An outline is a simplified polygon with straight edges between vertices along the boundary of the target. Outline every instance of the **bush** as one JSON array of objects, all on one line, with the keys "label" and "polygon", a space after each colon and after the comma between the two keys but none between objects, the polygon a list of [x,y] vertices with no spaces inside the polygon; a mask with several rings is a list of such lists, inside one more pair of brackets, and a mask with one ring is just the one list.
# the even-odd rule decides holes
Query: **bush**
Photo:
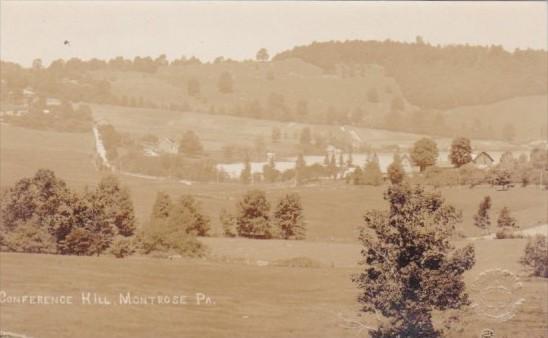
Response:
[{"label": "bush", "polygon": [[92,255],[98,252],[97,251],[94,246],[96,240],[95,236],[91,232],[84,228],[74,228],[69,234],[63,241],[61,247],[62,247],[61,251],[66,254],[83,255]]},{"label": "bush", "polygon": [[525,251],[524,257],[521,259],[521,263],[532,268],[533,268],[533,275],[548,278],[548,250],[547,243],[545,235],[537,235],[534,237],[529,239],[526,246]]},{"label": "bush", "polygon": [[392,184],[398,184],[402,183],[405,177],[405,172],[398,157],[397,159],[393,159],[395,160],[388,166],[387,170],[387,174],[389,179]]},{"label": "bush", "polygon": [[296,239],[300,240],[305,238],[305,225],[302,206],[300,196],[296,193],[290,193],[282,197],[277,204],[274,214],[274,222],[276,225],[281,238],[286,239]]},{"label": "bush", "polygon": [[237,224],[235,216],[227,210],[226,209],[222,209],[219,216],[219,219],[222,225],[223,230],[223,234],[227,237],[236,237],[237,235]]},{"label": "bush", "polygon": [[496,239],[506,239],[523,238],[523,235],[520,234],[515,232],[512,228],[505,227],[498,230],[497,231],[495,235],[496,237]]},{"label": "bush", "polygon": [[490,196],[485,196],[485,197],[479,205],[478,211],[476,215],[475,214],[473,218],[474,220],[474,225],[485,231],[490,227],[491,223],[489,216],[489,211],[491,207],[491,200]]},{"label": "bush", "polygon": [[167,220],[157,219],[148,224],[138,236],[138,248],[142,253],[147,254],[155,252],[174,252],[182,256],[195,257],[202,257],[205,253],[205,246],[192,234],[187,233],[184,229],[176,228],[169,224]]},{"label": "bush", "polygon": [[114,255],[117,258],[122,258],[126,257],[135,253],[135,247],[132,240],[129,238],[121,236],[118,236],[120,237],[115,238],[110,247],[110,253]]},{"label": "bush", "polygon": [[509,228],[518,228],[517,223],[515,218],[511,216],[509,207],[503,207],[500,212],[499,216],[497,220],[497,226],[500,228],[508,227]]},{"label": "bush", "polygon": [[210,222],[208,217],[201,213],[201,204],[191,195],[182,195],[173,207],[167,220],[170,225],[174,228],[181,228],[187,232],[197,236],[207,236],[210,229]]},{"label": "bush", "polygon": [[289,267],[296,268],[319,268],[323,266],[320,262],[310,258],[306,257],[293,257],[295,258],[283,259],[277,260],[272,263],[273,266]]},{"label": "bush", "polygon": [[372,160],[367,162],[364,169],[363,174],[363,184],[367,185],[378,186],[382,184],[383,182],[383,176],[381,171],[379,165],[378,161],[374,160]]},{"label": "bush", "polygon": [[499,216],[497,220],[497,225],[498,229],[496,233],[496,239],[502,239],[521,238],[522,236],[514,233],[515,229],[519,228],[517,224],[516,219],[511,216],[509,207],[503,207],[500,212]]},{"label": "bush", "polygon": [[8,251],[31,253],[56,253],[56,244],[55,239],[47,230],[42,227],[33,219],[18,226],[11,232],[5,235],[4,244]]},{"label": "bush", "polygon": [[266,239],[272,237],[272,232],[269,214],[270,208],[270,204],[267,200],[264,192],[259,190],[252,190],[244,195],[237,204],[237,229],[238,235],[245,237]]}]

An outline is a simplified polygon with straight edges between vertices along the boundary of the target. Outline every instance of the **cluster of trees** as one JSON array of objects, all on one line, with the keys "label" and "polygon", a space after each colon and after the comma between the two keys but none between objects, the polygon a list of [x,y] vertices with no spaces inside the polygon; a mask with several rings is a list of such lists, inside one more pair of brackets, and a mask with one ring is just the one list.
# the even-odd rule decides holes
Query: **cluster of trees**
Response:
[{"label": "cluster of trees", "polygon": [[363,169],[357,166],[351,174],[347,176],[347,182],[350,182],[355,185],[367,185],[378,186],[384,183],[384,177],[382,173],[376,156],[374,156],[366,162]]},{"label": "cluster of trees", "polygon": [[545,235],[536,235],[535,237],[529,238],[525,249],[525,253],[521,260],[522,264],[523,264],[533,269],[533,275],[541,277],[548,278],[548,247],[546,237]]},{"label": "cluster of trees", "polygon": [[64,101],[59,105],[47,105],[45,98],[39,98],[30,105],[27,113],[17,116],[6,116],[5,121],[11,124],[27,128],[43,130],[51,130],[63,132],[89,132],[92,125],[92,112],[90,107],[84,104],[80,104],[75,108],[70,101]]},{"label": "cluster of trees", "polygon": [[145,254],[164,253],[175,253],[185,256],[202,256],[205,252],[205,247],[196,238],[196,236],[208,236],[210,229],[210,219],[202,212],[200,203],[191,195],[182,195],[177,200],[173,201],[170,195],[163,192],[159,192],[154,203],[149,221],[137,235],[137,239],[142,252]]},{"label": "cluster of trees", "polygon": [[50,170],[41,169],[32,177],[19,180],[2,194],[2,212],[0,228],[0,246],[3,250],[19,252],[69,254],[74,255],[98,255],[110,248],[113,243],[121,244],[133,235],[136,227],[133,206],[128,190],[120,185],[119,181],[113,176],[104,177],[93,191],[87,189],[82,193],[74,192]]},{"label": "cluster of trees", "polygon": [[237,236],[260,239],[280,238],[285,239],[304,239],[306,235],[306,231],[303,210],[300,197],[297,193],[288,193],[281,197],[276,204],[272,215],[270,214],[271,206],[270,202],[267,200],[265,192],[260,190],[251,190],[244,195],[236,204],[236,209],[233,214],[225,209],[221,210],[220,219],[226,236],[232,237]]},{"label": "cluster of trees", "polygon": [[23,92],[25,88],[32,88],[39,97],[54,97],[63,100],[67,100],[75,102],[114,103],[116,99],[111,90],[110,82],[106,80],[98,80],[94,79],[83,71],[79,66],[83,61],[76,59],[72,59],[66,62],[62,60],[57,60],[51,63],[49,67],[43,67],[41,60],[38,59],[33,62],[33,68],[24,68],[15,63],[0,61],[0,77],[3,79],[2,84],[1,97],[4,102],[19,104],[25,103],[25,98]]},{"label": "cluster of trees", "polygon": [[294,58],[298,58],[332,72],[336,71],[336,66],[341,64],[350,65],[375,64],[382,66],[388,75],[396,79],[407,99],[414,104],[426,108],[451,108],[460,105],[472,105],[492,102],[510,97],[540,94],[546,93],[547,87],[545,79],[547,75],[546,50],[517,50],[509,53],[499,46],[490,47],[462,45],[434,46],[424,42],[420,37],[415,43],[405,43],[390,41],[334,41],[318,43],[297,47],[274,56],[273,61]]},{"label": "cluster of trees", "polygon": [[[500,211],[497,221],[497,225],[496,238],[501,239],[514,237],[513,232],[517,229],[519,229],[519,225],[517,225],[517,220],[511,216],[510,210],[508,207],[504,206]],[[483,200],[480,202],[477,213],[473,216],[474,225],[481,229],[484,233],[488,233],[491,226],[491,221],[489,213],[492,206],[492,204],[490,196],[485,196]]]},{"label": "cluster of trees", "polygon": [[161,177],[169,177],[187,180],[205,182],[219,182],[228,180],[228,174],[218,170],[216,164],[212,159],[204,158],[193,158],[183,154],[172,154],[166,153],[155,156],[146,156],[141,148],[132,149],[120,157],[116,163],[120,170],[147,175]]}]

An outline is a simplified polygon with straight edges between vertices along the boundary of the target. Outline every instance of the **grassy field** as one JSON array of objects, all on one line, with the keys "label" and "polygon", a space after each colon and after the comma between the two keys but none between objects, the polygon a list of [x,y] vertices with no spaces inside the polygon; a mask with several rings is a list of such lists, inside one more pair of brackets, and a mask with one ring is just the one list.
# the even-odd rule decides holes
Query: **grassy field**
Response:
[{"label": "grassy field", "polygon": [[[276,153],[295,156],[298,152],[299,136],[303,127],[310,127],[313,133],[320,133],[325,136],[330,134],[342,138],[352,139],[350,132],[354,131],[366,144],[376,148],[397,145],[401,147],[408,147],[423,135],[375,129],[352,127],[345,127],[344,131],[340,126],[273,121],[232,116],[190,112],[180,112],[157,109],[133,108],[105,105],[93,105],[94,116],[96,120],[110,123],[119,131],[138,136],[152,134],[161,137],[167,137],[180,138],[185,131],[192,130],[200,137],[206,152],[219,152],[224,145],[233,145],[246,146],[253,149],[257,138],[262,137],[268,150]],[[279,128],[282,134],[282,138],[280,142],[274,144],[270,141],[273,127]],[[450,140],[441,138],[436,141],[444,148],[449,145]]]},{"label": "grassy field", "polygon": [[[308,225],[308,241],[341,241],[352,242],[356,240],[364,211],[371,209],[387,208],[387,204],[382,200],[382,193],[386,187],[354,186],[339,182],[323,182],[308,186],[294,187],[289,184],[261,184],[248,186],[237,184],[194,183],[190,186],[170,180],[154,180],[120,175],[121,181],[129,187],[133,200],[136,213],[141,224],[146,223],[157,192],[164,191],[176,196],[183,194],[194,194],[201,203],[206,214],[212,219],[213,235],[221,235],[221,226],[217,216],[222,208],[232,210],[238,198],[249,189],[264,189],[273,206],[277,199],[287,192],[297,192],[301,195]],[[1,154],[0,169],[0,184],[4,186],[13,184],[18,179],[31,176],[40,168],[48,168],[54,170],[56,174],[77,189],[96,184],[102,175],[93,167],[93,138],[91,134],[75,134],[37,131],[2,125],[0,149]],[[520,226],[525,227],[546,223],[546,193],[536,187],[514,188],[509,191],[500,191],[486,187],[470,188],[442,188],[443,194],[449,202],[463,211],[463,223],[458,228],[464,235],[477,236],[481,233],[473,226],[472,217],[475,212],[481,199],[488,194],[494,202],[491,217],[494,223],[498,212],[504,206],[510,207]]]},{"label": "grassy field", "polygon": [[97,174],[94,165],[95,144],[92,133],[63,133],[51,131],[41,131],[0,124],[0,185],[12,184],[16,179],[33,175],[37,169],[46,168],[54,170],[58,176],[65,178],[68,182],[92,182],[96,180]]},{"label": "grassy field", "polygon": [[[264,112],[268,106],[269,96],[273,93],[284,95],[283,102],[291,111],[295,111],[298,101],[307,100],[308,116],[313,116],[320,120],[324,119],[327,108],[331,106],[337,110],[351,110],[360,107],[366,111],[370,118],[378,119],[382,113],[388,111],[392,97],[402,97],[398,84],[392,78],[385,76],[383,68],[375,65],[364,66],[363,75],[350,77],[339,74],[326,74],[322,69],[298,59],[267,62],[218,63],[195,65],[183,65],[168,68],[164,67],[153,73],[98,71],[90,73],[93,77],[110,81],[113,94],[119,97],[124,96],[137,98],[141,97],[146,101],[167,104],[171,103],[180,104],[184,101],[193,108],[208,111],[213,108],[217,111],[231,111],[238,105],[244,105],[256,100],[260,102]],[[218,89],[218,79],[223,72],[229,72],[233,79],[233,93],[220,93]],[[200,94],[195,96],[188,95],[187,86],[189,79],[196,79],[200,84]],[[378,94],[378,102],[368,102],[367,91],[374,88]],[[406,108],[413,108],[408,103]]]},{"label": "grassy field", "polygon": [[[358,292],[349,277],[360,268],[296,268],[232,264],[207,260],[170,260],[136,257],[123,260],[106,257],[72,257],[24,254],[0,254],[0,289],[11,295],[69,295],[74,297],[74,305],[44,305],[4,304],[0,306],[1,329],[30,335],[38,338],[77,337],[256,337],[360,337],[355,328],[349,328],[344,319],[356,319],[369,324],[376,324],[370,316],[357,317],[358,305],[355,299]],[[530,276],[518,263],[525,240],[493,240],[489,241],[475,241],[477,264],[465,276],[468,285],[472,285],[480,273],[496,268],[509,270],[521,280],[522,286],[515,294],[525,301],[518,307],[514,317],[508,321],[496,322],[478,313],[472,308],[462,311],[460,324],[452,327],[449,337],[476,337],[483,328],[494,329],[498,337],[546,337],[548,309],[545,302],[546,282]],[[129,292],[136,295],[188,295],[189,303],[185,305],[118,305],[119,295]],[[109,299],[113,305],[81,304],[81,292],[92,292]],[[212,298],[216,304],[198,306],[195,302],[196,293],[202,293]],[[482,294],[480,289],[469,288],[472,302],[477,302]],[[345,252],[347,260],[358,260],[356,253]],[[276,251],[282,256],[285,249],[280,242]]]},{"label": "grassy field", "polygon": [[[475,121],[479,121],[485,126],[491,126],[496,134],[495,136],[500,136],[505,125],[510,124],[515,127],[516,135],[516,139],[521,141],[534,140],[545,140],[547,136],[547,131],[548,119],[546,113],[548,106],[548,97],[544,95],[511,98],[490,104],[461,107],[449,110],[444,113],[448,122],[459,125],[464,121],[468,122],[468,127],[473,127],[470,122]],[[520,118],[515,118],[518,111]]]},{"label": "grassy field", "polygon": [[[192,194],[201,202],[204,212],[211,218],[213,235],[220,235],[219,211],[223,208],[232,209],[240,196],[250,189],[264,189],[272,204],[285,192],[298,192],[302,198],[308,231],[307,241],[254,240],[213,237],[200,239],[210,248],[208,258],[200,260],[171,260],[137,257],[120,260],[108,257],[71,257],[24,254],[0,254],[0,289],[11,295],[35,294],[75,296],[78,301],[81,292],[95,292],[115,302],[125,292],[142,295],[186,295],[194,299],[196,293],[205,293],[215,299],[215,305],[73,305],[32,305],[0,304],[0,329],[29,335],[37,338],[70,337],[312,337],[359,337],[356,328],[349,328],[346,319],[356,318],[358,292],[349,277],[359,271],[360,247],[357,238],[363,214],[368,209],[387,208],[381,194],[386,187],[355,186],[332,181],[297,187],[287,184],[261,184],[255,185],[199,183],[188,185],[170,180],[156,180],[120,175],[120,180],[130,189],[140,226],[146,222],[157,192],[164,191],[173,195]],[[37,131],[1,125],[0,185],[6,186],[23,177],[31,176],[38,168],[50,168],[76,189],[96,184],[102,175],[93,167],[94,143],[92,133],[75,134]],[[502,322],[493,322],[470,309],[463,311],[461,324],[452,328],[451,337],[476,337],[483,328],[493,328],[499,337],[546,337],[548,309],[546,303],[546,281],[530,277],[518,262],[526,240],[475,240],[477,263],[465,276],[468,286],[483,272],[493,269],[506,269],[519,276],[523,285],[518,294],[525,299],[512,319]],[[442,188],[442,193],[451,204],[463,211],[463,222],[457,229],[466,236],[477,236],[481,233],[473,226],[472,217],[484,195],[491,195],[493,206],[491,218],[495,224],[498,211],[508,205],[523,228],[546,223],[546,192],[534,187],[498,191],[490,187],[463,188]],[[107,116],[119,118],[120,127],[136,133],[146,125],[154,126],[154,118],[137,110],[130,110]],[[472,301],[480,299],[481,291],[471,288]],[[217,138],[225,140],[231,137],[217,130]],[[256,127],[250,119],[247,129],[249,133]],[[242,120],[223,116],[233,120],[233,129]],[[295,262],[304,264],[302,268],[288,267]],[[358,319],[370,323],[373,318],[366,316]],[[212,130],[205,139],[216,140]],[[187,121],[200,121],[198,116]],[[264,126],[265,133],[272,126]],[[131,113],[139,114],[128,118]]]}]

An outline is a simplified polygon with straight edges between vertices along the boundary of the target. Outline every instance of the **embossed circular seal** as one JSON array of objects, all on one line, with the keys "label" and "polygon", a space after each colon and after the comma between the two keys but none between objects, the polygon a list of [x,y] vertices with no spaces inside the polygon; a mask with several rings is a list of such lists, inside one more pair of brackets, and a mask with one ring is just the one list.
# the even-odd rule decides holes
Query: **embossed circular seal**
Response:
[{"label": "embossed circular seal", "polygon": [[508,270],[496,269],[491,270],[487,270],[481,273],[472,284],[472,289],[477,292],[475,293],[472,306],[478,314],[497,321],[505,321],[514,317],[520,306],[525,301],[521,296],[522,284],[517,276]]}]

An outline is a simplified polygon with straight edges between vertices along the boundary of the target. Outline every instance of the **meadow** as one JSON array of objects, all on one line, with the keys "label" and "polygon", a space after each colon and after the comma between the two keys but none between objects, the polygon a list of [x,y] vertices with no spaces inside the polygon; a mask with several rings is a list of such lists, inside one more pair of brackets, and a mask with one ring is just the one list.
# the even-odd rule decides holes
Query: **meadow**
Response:
[{"label": "meadow", "polygon": [[[167,337],[367,337],[367,333],[352,325],[351,320],[374,326],[376,320],[370,315],[358,316],[357,291],[350,277],[359,271],[358,267],[338,267],[300,268],[265,266],[194,259],[169,260],[143,257],[134,257],[123,260],[107,257],[79,257],[2,253],[0,257],[0,286],[9,295],[73,295],[73,305],[1,304],[0,311],[2,329],[42,338],[65,337]],[[518,262],[525,243],[523,239],[474,241],[477,261],[473,269],[465,274],[466,283],[472,285],[481,273],[496,269],[505,269],[517,276],[522,284],[514,295],[524,300],[510,320],[497,321],[477,312],[471,307],[462,312],[460,323],[452,326],[448,337],[477,337],[483,328],[492,328],[499,337],[517,338],[544,337],[548,328],[545,321],[548,310],[544,299],[538,295],[547,291],[544,280],[531,277]],[[165,296],[188,295],[188,305],[167,305],[163,304],[131,305],[119,304],[119,293],[138,295]],[[113,305],[81,304],[81,292],[97,293],[101,297],[106,297]],[[196,304],[196,292],[210,296],[215,304]],[[476,303],[483,299],[482,289],[470,288],[471,302]],[[357,261],[360,257],[347,251],[345,259]],[[283,252],[285,247],[278,245],[277,252]]]},{"label": "meadow", "polygon": [[[147,222],[157,193],[161,191],[169,193],[174,197],[184,194],[192,194],[201,202],[203,210],[212,219],[212,236],[221,236],[222,230],[218,216],[221,209],[233,210],[238,198],[251,188],[265,190],[273,208],[278,198],[289,192],[298,192],[301,196],[308,230],[307,241],[356,242],[363,214],[367,209],[382,209],[388,206],[381,196],[386,187],[356,186],[340,182],[325,181],[296,187],[291,183],[261,184],[245,185],[237,183],[193,183],[189,185],[168,179],[155,180],[120,174],[119,178],[130,190],[139,224],[143,225]],[[14,183],[19,179],[32,176],[39,168],[53,169],[56,175],[78,190],[82,190],[87,186],[94,186],[106,172],[98,172],[94,165],[94,143],[92,133],[63,133],[38,131],[2,125],[0,149],[2,156],[0,164],[0,184],[5,187]],[[451,205],[463,211],[463,223],[456,229],[465,236],[478,236],[482,234],[473,224],[472,216],[477,210],[479,202],[488,194],[494,202],[491,217],[494,223],[500,209],[505,206],[510,207],[519,224],[523,228],[546,223],[546,196],[544,191],[535,186],[516,187],[508,191],[501,191],[491,187],[481,186],[470,189],[466,187],[453,187],[439,189]]]},{"label": "meadow", "polygon": [[[0,304],[1,329],[38,338],[69,337],[284,337],[347,337],[368,336],[356,323],[376,323],[371,315],[358,316],[357,290],[350,277],[360,271],[359,264],[361,247],[357,239],[365,210],[387,208],[382,196],[386,187],[356,186],[340,182],[325,181],[296,187],[289,183],[243,185],[236,183],[184,183],[167,179],[156,180],[118,174],[131,193],[139,226],[146,224],[157,192],[164,191],[175,197],[184,194],[192,194],[200,201],[204,212],[211,218],[213,236],[199,239],[208,246],[208,255],[203,259],[166,259],[136,256],[121,260],[107,256],[81,257],[4,253],[0,254],[0,289],[11,295],[73,295],[76,305]],[[2,125],[1,140],[0,183],[5,187],[43,167],[54,170],[59,177],[78,190],[96,184],[104,172],[98,172],[94,165],[94,142],[92,132],[76,134],[38,131]],[[468,286],[482,273],[494,269],[505,269],[518,276],[522,284],[518,294],[524,301],[510,320],[494,321],[469,308],[460,313],[462,322],[451,327],[448,337],[476,337],[483,328],[493,328],[499,337],[545,337],[548,308],[542,294],[546,292],[546,282],[531,276],[519,263],[525,244],[525,239],[497,240],[474,240],[460,239],[455,242],[458,246],[471,242],[476,248],[476,265],[464,275]],[[232,210],[239,197],[250,189],[263,189],[272,204],[287,191],[301,194],[307,226],[306,241],[256,240],[222,237],[218,214],[223,207]],[[527,228],[546,223],[546,192],[535,186],[500,191],[486,186],[472,188],[464,187],[441,188],[441,192],[452,205],[463,211],[463,223],[456,229],[464,238],[483,235],[473,224],[472,218],[482,197],[490,195],[493,203],[492,222],[503,206],[509,206],[521,227]],[[216,304],[202,305],[115,305],[121,292],[139,295],[168,296],[184,294],[194,300],[197,292],[210,296]],[[79,303],[81,292],[92,292],[109,299],[114,305],[85,305]],[[125,120],[127,131],[136,132],[130,124],[144,125],[145,113],[132,119],[120,117],[120,123]],[[476,302],[483,298],[481,291],[470,287],[471,301]],[[232,137],[229,132],[217,137]]]}]

